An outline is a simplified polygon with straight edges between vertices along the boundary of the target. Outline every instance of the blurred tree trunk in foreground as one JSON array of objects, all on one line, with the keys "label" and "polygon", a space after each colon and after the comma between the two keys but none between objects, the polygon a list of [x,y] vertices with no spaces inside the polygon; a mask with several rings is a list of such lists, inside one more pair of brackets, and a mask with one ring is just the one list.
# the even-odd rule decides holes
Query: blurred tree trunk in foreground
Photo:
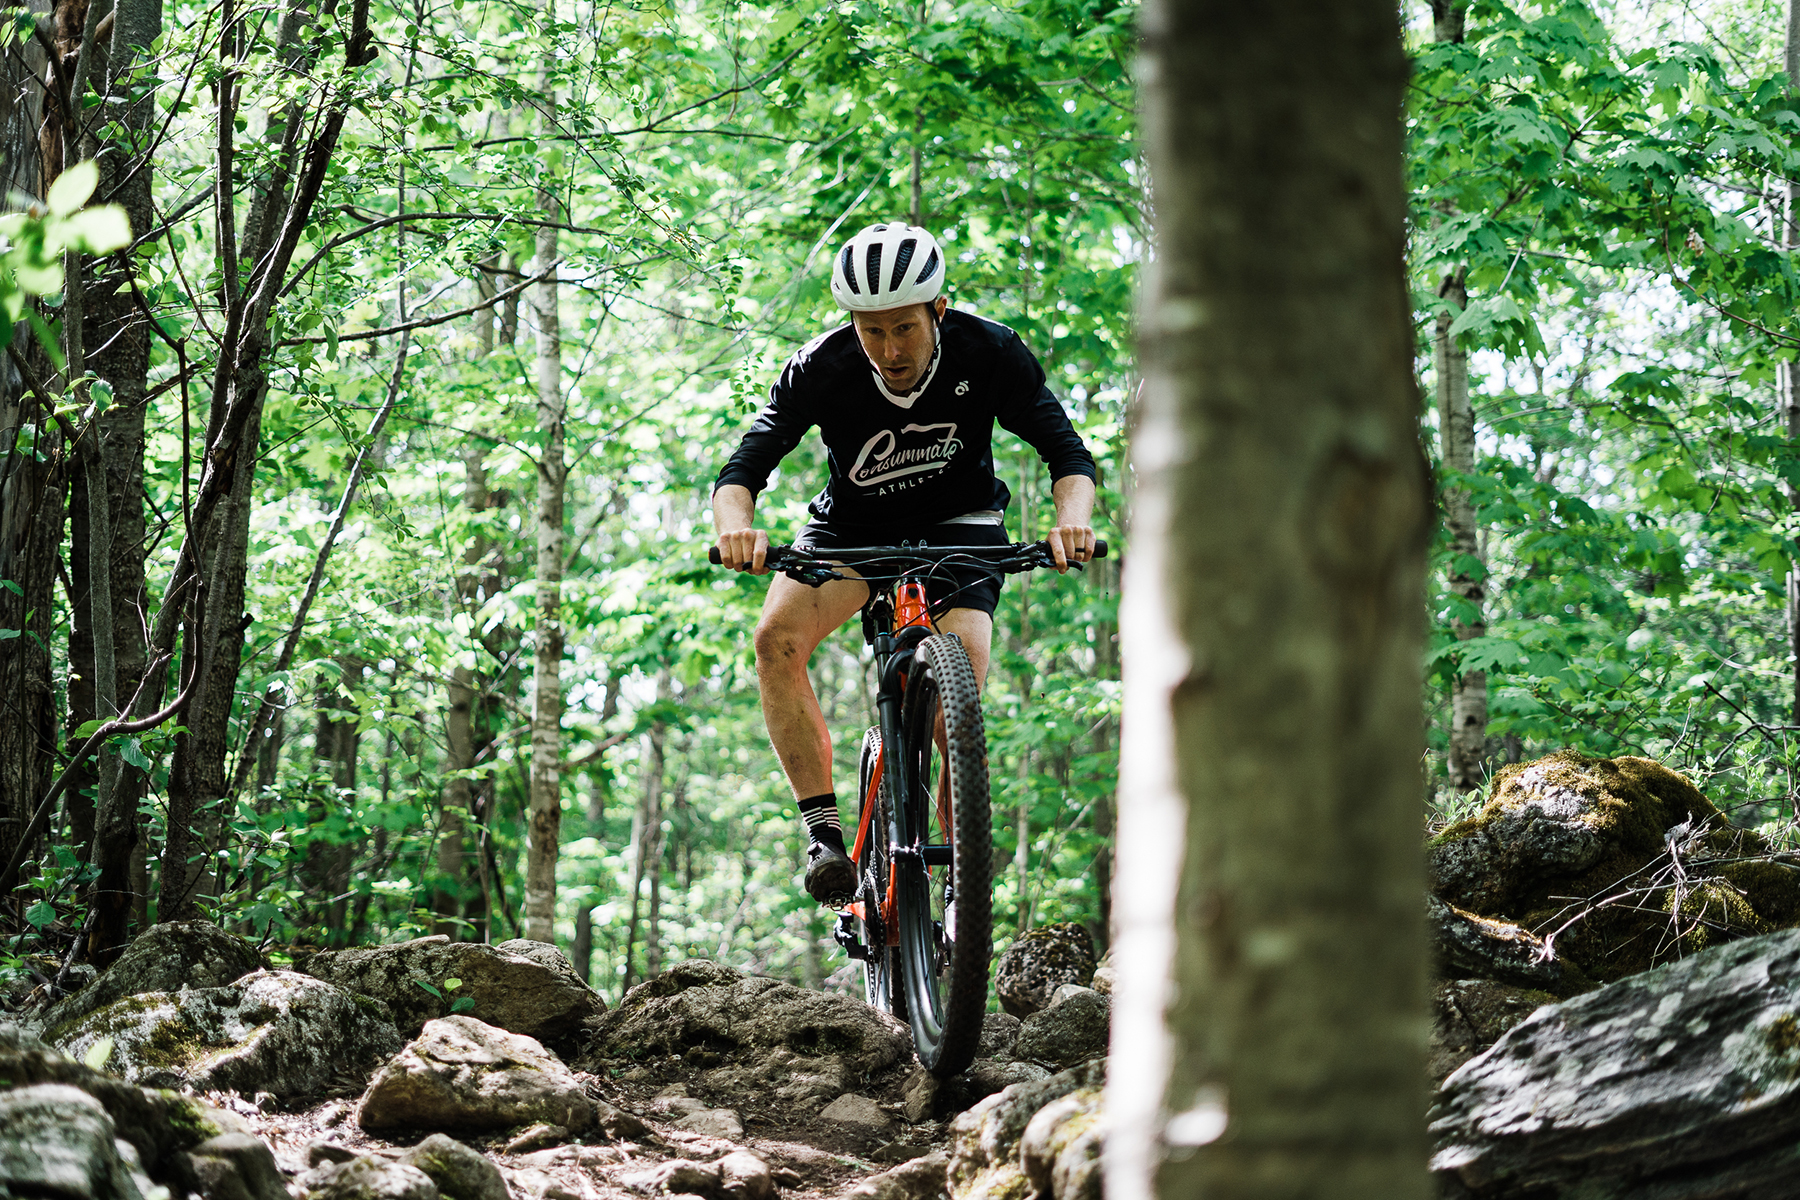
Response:
[{"label": "blurred tree trunk in foreground", "polygon": [[1428,484],[1418,442],[1409,304],[1404,284],[1400,109],[1406,70],[1394,6],[1377,0],[1285,0],[1268,6],[1154,0],[1144,8],[1146,119],[1159,239],[1144,315],[1145,418],[1135,443],[1139,484],[1125,604],[1126,709],[1116,906],[1120,973],[1110,1084],[1109,1197],[1407,1199],[1427,1195],[1423,1075],[1424,945],[1420,904],[1421,637]]}]

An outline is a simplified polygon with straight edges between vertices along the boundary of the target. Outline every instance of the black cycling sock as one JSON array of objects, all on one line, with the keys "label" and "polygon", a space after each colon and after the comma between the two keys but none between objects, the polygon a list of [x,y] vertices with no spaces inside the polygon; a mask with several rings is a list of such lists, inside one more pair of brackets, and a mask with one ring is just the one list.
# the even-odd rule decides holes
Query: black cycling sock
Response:
[{"label": "black cycling sock", "polygon": [[828,845],[841,853],[846,850],[842,831],[835,792],[798,800],[798,807],[811,841]]}]

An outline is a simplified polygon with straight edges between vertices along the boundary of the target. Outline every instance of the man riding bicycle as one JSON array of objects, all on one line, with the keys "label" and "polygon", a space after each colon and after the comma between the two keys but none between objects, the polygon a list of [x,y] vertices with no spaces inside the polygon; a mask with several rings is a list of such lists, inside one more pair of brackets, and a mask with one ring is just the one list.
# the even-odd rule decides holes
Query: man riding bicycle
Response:
[{"label": "man riding bicycle", "polygon": [[[870,226],[851,238],[834,259],[830,290],[851,321],[807,344],[788,361],[757,418],[718,476],[712,499],[722,565],[763,574],[770,539],[754,525],[755,500],[775,466],[816,425],[827,448],[829,479],[808,506],[813,519],[795,536],[794,544],[824,550],[913,543],[966,546],[1007,544],[1002,517],[1011,493],[995,474],[991,443],[995,421],[1036,448],[1051,472],[1056,522],[1047,539],[1057,569],[1091,558],[1096,540],[1091,524],[1096,472],[1092,457],[1047,385],[1043,368],[1011,328],[950,308],[941,296],[947,264],[934,237],[922,228],[892,222]],[[805,888],[820,903],[841,903],[856,891],[856,869],[847,856],[832,777],[832,743],[806,668],[817,645],[867,603],[869,588],[854,580],[838,580],[813,588],[778,574],[771,582],[754,638],[761,703],[772,744],[794,792],[810,840]],[[976,566],[952,568],[956,585],[936,626],[961,638],[978,683],[985,679],[1000,578]]]}]

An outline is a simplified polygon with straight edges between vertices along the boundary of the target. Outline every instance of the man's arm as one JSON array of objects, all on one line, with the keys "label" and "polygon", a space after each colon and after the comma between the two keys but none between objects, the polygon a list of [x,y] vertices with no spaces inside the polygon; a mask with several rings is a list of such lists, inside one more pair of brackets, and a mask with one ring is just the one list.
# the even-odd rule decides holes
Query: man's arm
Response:
[{"label": "man's arm", "polygon": [[1095,498],[1095,481],[1084,475],[1067,475],[1053,481],[1052,491],[1056,512],[1056,525],[1049,534],[1047,539],[1058,570],[1065,573],[1070,561],[1084,562],[1091,559],[1096,539],[1090,522]]},{"label": "man's arm", "polygon": [[765,562],[769,545],[767,532],[753,528],[755,497],[747,487],[736,484],[723,484],[715,490],[711,499],[718,547],[723,565],[734,570],[748,569],[754,574],[766,573]]}]

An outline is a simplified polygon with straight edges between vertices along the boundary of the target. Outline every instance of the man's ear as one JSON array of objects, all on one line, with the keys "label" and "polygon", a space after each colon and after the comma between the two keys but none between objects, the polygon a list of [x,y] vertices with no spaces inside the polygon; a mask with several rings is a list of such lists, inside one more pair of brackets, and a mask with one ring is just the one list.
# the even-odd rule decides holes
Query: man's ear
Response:
[{"label": "man's ear", "polygon": [[941,296],[932,302],[934,316],[936,321],[941,321],[947,309],[947,299]]}]

